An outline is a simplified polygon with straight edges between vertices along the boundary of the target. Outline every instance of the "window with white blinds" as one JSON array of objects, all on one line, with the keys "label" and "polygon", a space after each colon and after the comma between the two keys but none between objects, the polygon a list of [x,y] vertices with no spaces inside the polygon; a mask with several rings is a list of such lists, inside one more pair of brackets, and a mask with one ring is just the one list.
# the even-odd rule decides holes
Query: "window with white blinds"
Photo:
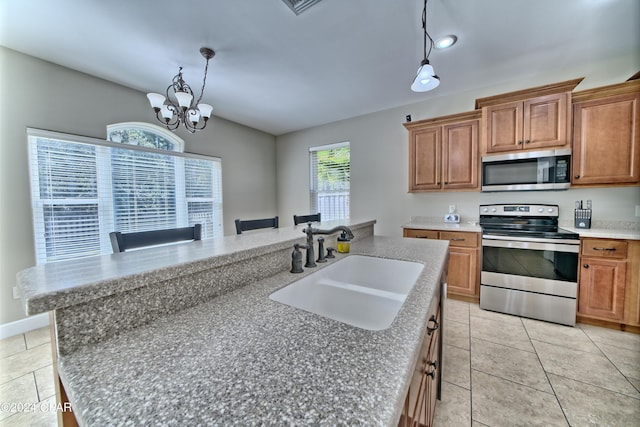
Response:
[{"label": "window with white blinds", "polygon": [[112,252],[108,234],[112,231],[131,232],[190,226],[200,222],[203,226],[203,238],[222,237],[222,192],[220,159],[129,145],[33,129],[28,129],[28,138],[36,260],[38,264]]},{"label": "window with white blinds", "polygon": [[323,220],[349,219],[350,215],[350,149],[349,142],[340,143],[310,148],[310,213],[320,212]]}]

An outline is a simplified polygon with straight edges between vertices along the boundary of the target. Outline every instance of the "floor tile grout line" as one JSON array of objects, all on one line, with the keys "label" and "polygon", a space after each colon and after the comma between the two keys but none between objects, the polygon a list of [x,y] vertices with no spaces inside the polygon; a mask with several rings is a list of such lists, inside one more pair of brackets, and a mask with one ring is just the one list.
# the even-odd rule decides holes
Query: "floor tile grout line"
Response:
[{"label": "floor tile grout line", "polygon": [[512,345],[505,344],[504,342],[498,342],[487,339],[476,337],[472,337],[470,333],[470,340],[474,340],[482,341],[498,345],[503,345],[501,346],[507,347],[511,349],[518,350],[533,354],[535,351],[524,350],[524,349],[512,346]]},{"label": "floor tile grout line", "polygon": [[639,349],[624,347],[611,343],[604,343],[594,340],[588,331],[583,328],[583,326],[587,326],[597,328],[604,329],[608,332],[615,333],[621,333],[624,335],[630,334],[632,336],[640,336],[634,332],[622,331],[615,329],[611,329],[597,326],[586,323],[576,323],[576,326],[580,328],[582,331],[592,343],[596,345],[599,344],[603,344],[610,345],[617,348],[625,350],[634,351],[639,351]]},{"label": "floor tile grout line", "polygon": [[606,392],[612,393],[620,396],[638,400],[640,401],[640,396],[633,396],[613,390],[594,384],[588,382],[563,375],[554,373],[549,371],[549,374],[566,379],[572,381],[580,383],[588,386],[597,388]]},{"label": "floor tile grout line", "polygon": [[[638,389],[620,369],[614,361],[609,358],[603,350],[598,344],[597,342],[591,341],[596,347],[600,353],[596,353],[590,352],[576,348],[574,348],[544,341],[537,339],[531,339],[533,346],[533,341],[537,341],[550,345],[583,353],[593,355],[597,355],[606,359],[625,380],[630,384],[632,388],[640,392]],[[582,382],[586,384],[590,384],[591,383]],[[599,387],[593,383],[592,385]],[[564,378],[569,378],[568,376]],[[609,390],[608,388],[604,390]],[[537,355],[537,349],[536,352]]]},{"label": "floor tile grout line", "polygon": [[[640,393],[640,391],[634,384],[620,369],[614,361],[609,358],[604,350],[595,342],[593,342],[600,351],[601,352],[603,357],[607,359],[611,364],[631,386],[634,389]],[[637,398],[640,399],[640,397]]]},{"label": "floor tile grout line", "polygon": [[523,321],[523,326],[533,349],[547,381],[552,391],[552,393],[555,398],[559,408],[561,409],[563,415],[568,426],[571,426],[571,423],[568,417],[568,413],[563,406],[549,377],[549,372],[546,370],[538,352],[534,344],[528,329],[527,328]]},{"label": "floor tile grout line", "polygon": [[33,378],[34,386],[35,386],[37,402],[40,402],[41,400],[40,396],[40,392],[38,388],[38,383],[36,377],[35,370],[31,372]]}]

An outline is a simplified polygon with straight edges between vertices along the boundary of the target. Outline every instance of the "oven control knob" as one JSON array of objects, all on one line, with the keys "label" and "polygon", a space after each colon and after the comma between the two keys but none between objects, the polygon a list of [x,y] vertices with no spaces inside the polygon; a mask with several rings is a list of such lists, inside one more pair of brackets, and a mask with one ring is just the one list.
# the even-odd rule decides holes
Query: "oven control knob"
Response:
[{"label": "oven control knob", "polygon": [[548,208],[548,212],[551,213],[555,212],[554,211],[554,209],[552,208]]},{"label": "oven control knob", "polygon": [[481,210],[486,213],[490,210],[489,209],[485,207],[486,208],[484,208]]},{"label": "oven control knob", "polygon": [[491,211],[495,213],[496,211],[497,213],[497,208],[493,207],[495,208],[492,208]]},{"label": "oven control knob", "polygon": [[538,211],[539,213],[543,213],[544,212],[544,208],[539,208]]}]

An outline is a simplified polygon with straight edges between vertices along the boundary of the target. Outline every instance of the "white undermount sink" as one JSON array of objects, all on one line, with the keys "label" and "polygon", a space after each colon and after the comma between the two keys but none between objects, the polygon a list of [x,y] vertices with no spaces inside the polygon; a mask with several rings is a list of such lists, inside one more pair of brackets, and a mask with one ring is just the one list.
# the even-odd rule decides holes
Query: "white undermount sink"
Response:
[{"label": "white undermount sink", "polygon": [[350,255],[271,294],[269,298],[275,301],[367,330],[383,330],[389,327],[398,313],[407,296],[415,284],[424,267],[421,263],[357,255]]}]

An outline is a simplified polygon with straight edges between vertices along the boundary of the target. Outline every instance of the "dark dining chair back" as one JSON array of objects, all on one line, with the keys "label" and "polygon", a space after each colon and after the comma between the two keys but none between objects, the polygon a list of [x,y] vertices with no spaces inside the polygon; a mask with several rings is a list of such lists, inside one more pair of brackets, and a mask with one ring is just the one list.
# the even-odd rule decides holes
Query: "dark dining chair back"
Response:
[{"label": "dark dining chair back", "polygon": [[236,219],[235,221],[236,231],[238,235],[245,231],[267,228],[279,228],[279,220],[278,216],[274,216],[276,217],[271,218],[248,220],[244,220]]},{"label": "dark dining chair back", "polygon": [[297,225],[301,223],[316,222],[320,222],[321,220],[321,213],[316,213],[318,214],[304,215],[293,215],[294,223],[294,225]]},{"label": "dark dining chair back", "polygon": [[202,240],[202,224],[196,224],[191,227],[187,227],[139,232],[126,233],[116,232],[109,233],[110,239],[114,253],[123,252],[130,249],[186,241]]}]

